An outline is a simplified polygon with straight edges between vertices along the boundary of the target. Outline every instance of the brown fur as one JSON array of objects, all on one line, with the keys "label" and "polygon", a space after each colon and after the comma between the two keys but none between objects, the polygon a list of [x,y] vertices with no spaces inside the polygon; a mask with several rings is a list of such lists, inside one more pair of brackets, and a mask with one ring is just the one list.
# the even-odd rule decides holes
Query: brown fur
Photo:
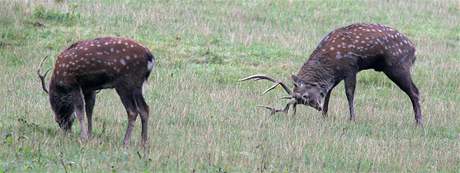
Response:
[{"label": "brown fur", "polygon": [[[410,97],[413,107],[417,124],[422,125],[422,116],[419,101],[419,92],[412,80],[410,74],[410,69],[415,60],[415,48],[412,42],[405,36],[396,30],[389,27],[377,24],[354,24],[341,28],[337,29],[328,34],[319,44],[297,74],[293,79],[296,84],[293,92],[300,97],[304,94],[303,102],[314,107],[317,101],[316,108],[323,111],[323,115],[327,115],[329,98],[332,90],[340,81],[344,80],[347,98],[349,103],[350,116],[350,120],[355,120],[355,113],[353,103],[354,93],[357,73],[362,70],[371,69],[378,71],[382,71]],[[324,93],[324,97],[318,96],[311,98],[315,93],[307,92],[313,88],[317,88],[318,92]],[[299,90],[301,84],[305,87]],[[322,98],[324,105],[320,106]],[[310,99],[312,104],[308,104]]]},{"label": "brown fur", "polygon": [[[59,54],[55,64],[53,74],[50,81],[49,88],[49,97],[51,106],[55,114],[55,118],[62,129],[70,131],[73,120],[72,114],[75,112],[80,123],[81,133],[81,137],[85,139],[92,134],[92,114],[97,90],[108,88],[115,88],[128,114],[128,127],[125,135],[124,144],[126,145],[129,141],[134,123],[138,114],[141,116],[142,126],[142,142],[144,145],[147,141],[147,130],[149,111],[148,105],[146,104],[142,94],[142,85],[148,77],[154,65],[154,58],[148,49],[132,40],[123,38],[106,37],[82,41],[75,43]],[[84,121],[84,116],[85,112],[88,119],[88,128],[86,129]]]}]

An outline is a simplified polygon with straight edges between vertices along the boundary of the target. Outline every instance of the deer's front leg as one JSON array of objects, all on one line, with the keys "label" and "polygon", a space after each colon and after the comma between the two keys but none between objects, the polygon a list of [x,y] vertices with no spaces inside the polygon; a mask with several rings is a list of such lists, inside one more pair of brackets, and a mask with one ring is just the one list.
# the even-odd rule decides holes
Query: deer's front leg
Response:
[{"label": "deer's front leg", "polygon": [[84,91],[85,107],[87,120],[88,132],[88,137],[91,137],[92,135],[92,117],[94,105],[95,105],[96,93],[95,91],[86,91],[85,93]]},{"label": "deer's front leg", "polygon": [[327,117],[328,108],[329,100],[331,94],[331,90],[329,91],[328,91],[325,97],[323,108],[322,113],[323,117]]},{"label": "deer's front leg", "polygon": [[354,121],[355,119],[354,101],[354,94],[356,82],[356,73],[353,74],[345,78],[345,86],[346,94],[349,106],[350,116],[349,120]]},{"label": "deer's front leg", "polygon": [[328,108],[330,96],[332,92],[332,91],[339,82],[338,82],[336,83],[335,83],[327,93],[325,97],[323,108],[322,113],[323,117],[327,117]]},{"label": "deer's front leg", "polygon": [[77,90],[72,93],[73,103],[75,110],[76,116],[79,122],[81,131],[80,132],[80,136],[82,140],[87,140],[88,138],[88,134],[87,129],[85,125],[85,104],[82,92],[81,93],[81,89]]}]

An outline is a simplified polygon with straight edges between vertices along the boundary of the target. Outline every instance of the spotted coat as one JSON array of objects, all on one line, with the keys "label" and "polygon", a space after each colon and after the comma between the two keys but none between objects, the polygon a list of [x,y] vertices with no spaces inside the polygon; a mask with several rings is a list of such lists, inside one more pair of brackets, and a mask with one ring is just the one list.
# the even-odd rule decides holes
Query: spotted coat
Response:
[{"label": "spotted coat", "polygon": [[[111,37],[104,37],[90,40],[79,41],[73,44],[59,54],[55,63],[54,69],[49,86],[49,99],[51,107],[55,115],[55,119],[59,126],[66,131],[70,131],[73,121],[73,113],[75,113],[80,123],[80,134],[82,139],[86,139],[91,135],[92,129],[92,114],[96,97],[96,90],[108,88],[114,88],[117,92],[128,114],[128,127],[125,134],[124,144],[127,145],[129,141],[136,117],[140,114],[142,126],[142,144],[147,143],[147,132],[149,112],[149,108],[144,99],[142,90],[144,82],[146,81],[154,66],[155,60],[150,51],[145,47],[131,39]],[[85,113],[89,124],[85,125]]]},{"label": "spotted coat", "polygon": [[[350,119],[354,119],[355,113],[353,103],[356,79],[356,75],[360,70],[372,69],[383,72],[400,88],[408,95],[411,100],[416,120],[419,125],[422,125],[422,118],[419,100],[419,92],[412,79],[410,74],[410,70],[416,59],[415,52],[416,50],[414,44],[405,35],[390,27],[379,24],[371,24],[359,23],[336,29],[325,36],[320,42],[309,58],[303,65],[297,75],[293,75],[294,83],[297,83],[293,90],[295,96],[299,103],[304,103],[323,111],[324,116],[327,114],[329,98],[331,91],[340,81],[344,80],[347,98],[349,103],[350,115]],[[300,83],[306,86],[298,87]]]},{"label": "spotted coat", "polygon": [[[57,58],[54,69],[52,80],[57,82],[61,85],[69,85],[80,84],[84,87],[92,87],[95,89],[109,88],[113,87],[111,79],[115,79],[124,76],[130,76],[130,78],[139,75],[133,75],[152,71],[154,60],[151,55],[148,55],[150,51],[145,47],[130,39],[111,37],[104,37],[91,40],[80,41],[73,44],[60,54]],[[142,79],[132,81],[143,81]],[[110,83],[102,83],[105,81]]]}]

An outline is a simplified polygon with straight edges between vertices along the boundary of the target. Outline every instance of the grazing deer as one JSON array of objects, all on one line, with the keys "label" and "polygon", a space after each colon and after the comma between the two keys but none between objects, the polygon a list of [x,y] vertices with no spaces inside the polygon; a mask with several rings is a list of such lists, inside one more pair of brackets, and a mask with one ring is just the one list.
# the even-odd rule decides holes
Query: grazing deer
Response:
[{"label": "grazing deer", "polygon": [[276,84],[264,92],[266,93],[280,84],[289,95],[287,98],[291,100],[284,109],[275,109],[271,107],[262,106],[268,109],[273,113],[280,112],[288,112],[290,106],[292,105],[295,114],[296,105],[301,104],[308,105],[322,112],[323,116],[327,116],[330,93],[340,81],[345,80],[345,90],[349,106],[350,120],[355,120],[354,99],[354,95],[357,73],[362,70],[373,69],[376,71],[382,71],[402,90],[409,96],[414,110],[416,123],[422,127],[422,115],[419,100],[419,92],[411,78],[410,69],[416,59],[415,54],[415,48],[412,42],[405,36],[396,30],[392,28],[378,24],[353,24],[348,26],[337,29],[325,36],[304,64],[297,75],[292,75],[294,86],[292,91],[282,82],[273,79],[264,75],[254,75],[240,80],[242,81],[263,79],[272,81]]},{"label": "grazing deer", "polygon": [[[124,139],[124,146],[128,144],[134,124],[138,114],[140,115],[142,127],[141,135],[142,137],[141,142],[144,146],[147,141],[147,132],[148,126],[149,108],[144,99],[142,91],[143,84],[147,79],[155,64],[155,60],[153,56],[147,48],[132,40],[124,38],[105,37],[91,40],[80,41],[72,45],[59,54],[56,61],[48,90],[45,83],[45,78],[49,70],[45,74],[41,74],[41,69],[46,57],[41,60],[37,73],[41,81],[43,90],[48,94],[51,107],[55,115],[55,120],[64,131],[70,132],[75,117],[71,115],[75,112],[77,118],[80,124],[81,131],[80,136],[84,140],[91,136],[92,130],[92,115],[96,97],[96,91],[108,88],[115,88],[128,114],[128,125]],[[84,117],[85,111],[87,119],[87,127],[85,126]]]}]

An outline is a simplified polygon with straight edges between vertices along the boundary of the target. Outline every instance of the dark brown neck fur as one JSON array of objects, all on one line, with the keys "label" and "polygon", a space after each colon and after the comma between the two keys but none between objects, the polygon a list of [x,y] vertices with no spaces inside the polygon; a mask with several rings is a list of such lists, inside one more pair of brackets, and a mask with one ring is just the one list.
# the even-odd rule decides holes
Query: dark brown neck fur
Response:
[{"label": "dark brown neck fur", "polygon": [[298,73],[297,76],[301,79],[306,83],[314,84],[318,85],[327,90],[331,89],[334,84],[342,79],[341,75],[338,75],[340,70],[340,69],[336,68],[336,65],[335,65],[324,58],[314,57],[312,57],[305,63],[304,64]]}]

